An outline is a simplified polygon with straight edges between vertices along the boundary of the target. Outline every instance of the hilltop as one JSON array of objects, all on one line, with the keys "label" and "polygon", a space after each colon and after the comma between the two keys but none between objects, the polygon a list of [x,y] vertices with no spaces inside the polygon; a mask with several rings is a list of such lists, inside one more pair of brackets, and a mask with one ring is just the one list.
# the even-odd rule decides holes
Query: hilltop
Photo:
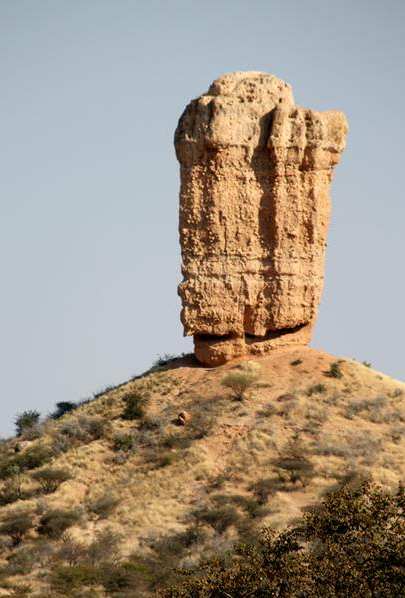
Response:
[{"label": "hilltop", "polygon": [[[174,579],[176,566],[189,566],[218,551],[223,552],[240,540],[250,540],[264,525],[282,530],[331,489],[353,477],[370,475],[385,488],[394,490],[404,478],[405,384],[352,359],[340,359],[310,348],[297,346],[278,350],[254,359],[241,359],[213,369],[200,366],[192,356],[173,359],[117,387],[108,389],[56,419],[49,418],[39,426],[23,430],[21,435],[1,443],[0,468],[0,529],[1,535],[0,596],[28,595],[43,596],[147,596]],[[13,536],[12,517],[20,516],[21,537]],[[247,385],[243,392],[237,392],[238,377]],[[103,577],[95,575],[96,565],[103,569]]]}]

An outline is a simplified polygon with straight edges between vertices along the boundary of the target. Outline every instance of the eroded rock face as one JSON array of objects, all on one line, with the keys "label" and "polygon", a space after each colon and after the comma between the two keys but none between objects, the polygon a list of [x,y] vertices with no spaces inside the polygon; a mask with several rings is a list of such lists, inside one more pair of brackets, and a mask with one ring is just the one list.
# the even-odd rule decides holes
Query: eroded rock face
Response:
[{"label": "eroded rock face", "polygon": [[179,287],[183,307],[181,316],[185,334],[194,336],[196,357],[206,365],[218,365],[234,357],[249,353],[256,354],[291,343],[305,344],[309,341],[323,286],[324,257],[330,209],[329,189],[333,170],[345,146],[347,124],[344,114],[334,111],[318,112],[295,106],[291,86],[271,75],[257,72],[226,74],[214,82],[208,92],[190,103],[180,119],[175,136],[176,153],[181,166],[180,212],[180,234],[183,280]]}]

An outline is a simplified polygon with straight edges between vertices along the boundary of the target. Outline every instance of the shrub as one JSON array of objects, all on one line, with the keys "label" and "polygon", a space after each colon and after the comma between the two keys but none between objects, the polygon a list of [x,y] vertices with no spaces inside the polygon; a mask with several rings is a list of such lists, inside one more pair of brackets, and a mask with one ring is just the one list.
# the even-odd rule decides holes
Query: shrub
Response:
[{"label": "shrub", "polygon": [[68,471],[64,469],[50,468],[46,468],[33,473],[32,476],[34,480],[38,481],[44,493],[49,494],[55,492],[60,485],[67,480],[71,479],[71,475]]},{"label": "shrub", "polygon": [[130,595],[135,596],[134,591],[137,591],[139,586],[138,582],[139,574],[139,569],[136,565],[129,562],[119,564],[104,564],[100,571],[101,575],[101,579],[100,580],[108,595],[118,595],[115,593],[124,590],[131,590]]},{"label": "shrub", "polygon": [[173,464],[176,460],[177,458],[177,454],[172,452],[165,452],[162,454],[157,456],[155,460],[157,467],[163,468]]},{"label": "shrub", "polygon": [[101,518],[106,518],[113,511],[120,501],[118,497],[111,493],[106,493],[89,503],[88,506],[89,510],[96,514]]},{"label": "shrub", "polygon": [[202,542],[207,536],[206,532],[197,525],[194,525],[181,532],[175,533],[161,538],[152,544],[153,550],[160,555],[168,555],[181,556],[184,552],[187,549],[199,542]]},{"label": "shrub", "polygon": [[[268,511],[263,507],[263,503],[260,502],[256,499],[248,496],[242,495],[227,495],[218,494],[212,497],[212,499],[216,505],[221,506],[232,504],[236,505],[240,507],[248,514],[250,518],[254,518],[263,517]],[[247,524],[243,521],[243,525]]]},{"label": "shrub", "polygon": [[88,548],[88,552],[87,552],[89,560],[94,564],[104,562],[118,562],[120,555],[119,546],[122,540],[122,537],[119,533],[115,532],[111,529],[107,528],[97,533],[95,538]]},{"label": "shrub", "polygon": [[136,392],[131,392],[122,397],[125,404],[125,407],[121,415],[122,419],[127,420],[132,420],[142,418],[145,414],[145,409],[147,401],[143,396]]},{"label": "shrub", "polygon": [[257,380],[257,375],[253,372],[231,372],[223,378],[221,382],[223,386],[230,388],[234,394],[234,398],[238,400],[243,400],[245,395],[246,391],[254,385]]},{"label": "shrub", "polygon": [[65,531],[80,520],[80,515],[74,510],[52,509],[44,513],[40,519],[39,525],[37,530],[39,534],[47,536],[54,539],[60,538]]},{"label": "shrub", "polygon": [[14,547],[20,544],[25,536],[34,526],[32,513],[28,511],[16,510],[7,514],[0,525],[0,534],[10,536]]},{"label": "shrub", "polygon": [[76,564],[71,566],[61,565],[56,565],[53,569],[50,576],[50,582],[53,589],[65,595],[71,595],[72,590],[79,589],[88,586],[99,585],[100,572],[97,568],[90,564]]},{"label": "shrub", "polygon": [[7,559],[7,575],[25,575],[31,571],[35,567],[44,566],[52,555],[53,553],[53,548],[49,543],[38,540],[33,544],[23,545],[19,547],[10,554]]},{"label": "shrub", "polygon": [[327,376],[332,378],[341,379],[343,376],[343,371],[342,373],[340,362],[334,362],[330,364],[330,368],[329,369],[325,374]]},{"label": "shrub", "polygon": [[62,534],[62,543],[56,555],[58,559],[68,563],[71,566],[76,565],[84,560],[87,556],[87,547],[82,544],[82,543],[75,540],[67,533]]},{"label": "shrub", "polygon": [[5,505],[10,504],[22,498],[23,498],[22,483],[22,479],[18,469],[16,467],[16,471],[5,481],[3,486],[0,491],[0,505]]},{"label": "shrub", "polygon": [[[138,572],[139,568],[134,564],[126,562],[121,564],[105,563],[100,567],[87,563],[78,564],[71,566],[65,566],[57,565],[53,570],[51,574],[51,584],[53,589],[64,595],[70,596],[73,590],[80,590],[87,586],[96,586],[103,585],[108,595],[119,595],[115,593],[125,590],[137,591],[139,587],[138,583]],[[136,596],[135,592],[129,595]]]},{"label": "shrub", "polygon": [[37,423],[32,426],[28,427],[25,428],[20,437],[22,440],[27,441],[31,441],[39,439],[42,436],[44,428],[42,423]]},{"label": "shrub", "polygon": [[100,439],[104,436],[107,424],[108,423],[98,416],[81,415],[63,423],[59,429],[60,434],[64,435],[74,441],[85,443]]},{"label": "shrub", "polygon": [[144,417],[140,423],[139,428],[140,430],[145,431],[160,431],[162,427],[162,423],[161,419],[155,416],[150,416],[148,417]]},{"label": "shrub", "polygon": [[52,459],[53,455],[51,448],[45,445],[39,444],[31,447],[19,454],[15,459],[15,463],[22,471],[35,469],[43,465],[48,462]]},{"label": "shrub", "polygon": [[292,456],[294,455],[280,458],[274,462],[275,465],[286,472],[287,472],[289,479],[292,483],[295,483],[300,480],[304,486],[307,481],[315,475],[314,468],[311,462],[303,456]]},{"label": "shrub", "polygon": [[98,416],[79,416],[78,420],[79,424],[84,431],[91,440],[97,440],[103,437],[106,431],[107,423],[102,417]]},{"label": "shrub", "polygon": [[359,486],[347,486],[326,497],[320,506],[313,508],[294,528],[278,533],[267,529],[260,535],[259,542],[239,546],[226,558],[216,557],[192,570],[188,569],[181,583],[161,594],[166,598],[173,598],[226,596],[241,597],[277,596],[281,598],[296,596],[321,596],[327,598],[354,596],[369,598],[376,596],[389,598],[402,595],[405,582],[403,563],[403,539],[405,532],[404,510],[404,490],[400,489],[395,495],[389,495],[367,481]]},{"label": "shrub", "polygon": [[[152,365],[152,370],[161,368],[178,358],[179,357],[174,354],[167,354],[167,353],[163,355],[159,355]],[[180,357],[185,355],[183,353]]]},{"label": "shrub", "polygon": [[9,597],[19,598],[23,598],[32,594],[33,590],[32,586],[28,584],[15,584],[9,587],[11,588],[12,592]]},{"label": "shrub", "polygon": [[240,515],[233,505],[224,505],[216,508],[204,508],[194,511],[193,515],[198,521],[203,522],[209,525],[219,533],[222,534],[229,527],[238,523],[240,519]]},{"label": "shrub", "polygon": [[22,436],[23,432],[30,428],[34,427],[39,422],[40,414],[38,411],[32,410],[27,410],[22,413],[17,415],[15,421],[16,432],[17,436]]},{"label": "shrub", "polygon": [[262,505],[267,503],[269,497],[273,495],[277,490],[277,485],[272,478],[267,478],[256,481],[251,487],[251,488],[258,501]]},{"label": "shrub", "polygon": [[326,385],[325,385],[321,383],[317,383],[319,384],[312,385],[307,391],[307,395],[310,396],[314,395],[315,394],[319,394],[324,393],[327,389]]},{"label": "shrub", "polygon": [[113,450],[127,452],[131,451],[134,447],[135,443],[135,439],[133,435],[128,433],[116,433],[113,438]]},{"label": "shrub", "polygon": [[77,405],[72,402],[67,401],[63,402],[60,402],[56,403],[56,407],[55,411],[49,416],[53,419],[59,419],[65,415],[67,413],[69,413],[77,408]]},{"label": "shrub", "polygon": [[175,434],[172,433],[165,436],[162,441],[162,446],[169,449],[184,449],[188,448],[191,444],[192,440],[187,435],[177,433]]}]

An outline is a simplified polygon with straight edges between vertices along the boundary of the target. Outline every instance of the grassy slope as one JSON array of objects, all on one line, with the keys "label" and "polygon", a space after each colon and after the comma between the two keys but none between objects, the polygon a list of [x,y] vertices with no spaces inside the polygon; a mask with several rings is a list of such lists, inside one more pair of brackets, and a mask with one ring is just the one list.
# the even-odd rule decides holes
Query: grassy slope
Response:
[{"label": "grassy slope", "polygon": [[[278,352],[255,360],[253,366],[259,373],[258,383],[248,391],[244,401],[233,400],[231,391],[222,386],[221,381],[228,371],[245,367],[247,362],[235,362],[214,370],[199,367],[190,359],[176,360],[164,368],[109,391],[60,420],[46,422],[42,438],[31,441],[10,440],[3,450],[12,450],[17,441],[23,451],[39,443],[52,444],[60,435],[60,427],[84,414],[101,417],[108,424],[102,438],[89,442],[77,442],[53,460],[52,466],[67,468],[73,476],[53,494],[33,497],[0,508],[0,521],[18,505],[40,509],[63,507],[81,511],[81,522],[70,530],[71,536],[88,545],[98,531],[109,527],[122,533],[122,555],[145,554],[183,563],[191,562],[215,550],[228,548],[236,539],[250,535],[257,526],[270,525],[280,529],[299,516],[303,508],[317,500],[321,494],[351,472],[371,473],[375,480],[393,488],[404,477],[405,385],[354,361],[343,359],[339,366],[344,376],[335,379],[326,375],[336,358],[309,348],[297,348]],[[124,407],[123,396],[135,390],[147,398],[146,417],[126,422],[120,417]],[[120,501],[104,519],[91,512],[89,505],[99,497],[113,494]],[[113,450],[116,433],[130,433],[135,441],[131,452]],[[37,576],[48,567],[46,562],[22,578],[37,588],[46,587],[46,578]],[[169,548],[180,532],[196,533],[178,549]],[[191,418],[184,427],[175,424],[176,415],[186,410]],[[24,476],[24,488],[35,491],[35,484],[29,471]],[[24,546],[35,542],[36,532],[24,539]],[[11,552],[3,545],[2,554],[5,560]],[[56,548],[61,540],[53,540],[49,542]],[[291,365],[297,359],[303,363]]]}]

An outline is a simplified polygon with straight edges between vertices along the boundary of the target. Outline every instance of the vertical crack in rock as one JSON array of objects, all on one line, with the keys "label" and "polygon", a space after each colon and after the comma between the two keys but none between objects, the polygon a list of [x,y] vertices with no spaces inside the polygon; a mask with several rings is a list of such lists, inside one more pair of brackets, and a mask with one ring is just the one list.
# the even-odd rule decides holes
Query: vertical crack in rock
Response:
[{"label": "vertical crack in rock", "polygon": [[180,235],[183,281],[178,287],[183,306],[181,317],[185,334],[194,336],[196,357],[205,365],[218,365],[239,355],[262,353],[285,344],[309,342],[323,286],[324,257],[330,209],[329,189],[333,171],[345,146],[347,124],[344,114],[334,111],[318,112],[295,106],[291,86],[273,76],[258,72],[238,72],[222,76],[213,83],[208,92],[190,103],[181,117],[175,135],[176,154],[180,163]]}]

